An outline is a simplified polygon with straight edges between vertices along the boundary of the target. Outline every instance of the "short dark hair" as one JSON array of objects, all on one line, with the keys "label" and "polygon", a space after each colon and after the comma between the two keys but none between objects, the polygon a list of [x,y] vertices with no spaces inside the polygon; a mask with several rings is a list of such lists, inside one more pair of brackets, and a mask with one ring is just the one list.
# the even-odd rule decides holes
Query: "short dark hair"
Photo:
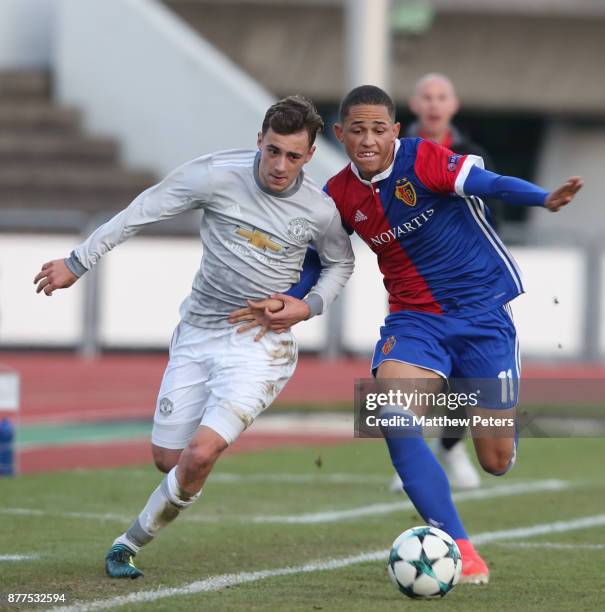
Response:
[{"label": "short dark hair", "polygon": [[267,111],[262,124],[262,133],[264,136],[270,127],[276,133],[284,135],[295,133],[305,129],[307,130],[309,137],[309,145],[312,146],[315,141],[317,133],[323,129],[324,123],[312,101],[302,96],[294,95],[285,98],[272,105]]},{"label": "short dark hair", "polygon": [[378,87],[371,85],[363,85],[353,89],[345,96],[340,105],[339,112],[339,120],[343,123],[349,113],[351,107],[361,105],[378,105],[385,106],[391,119],[395,119],[395,106],[393,100],[385,91]]}]

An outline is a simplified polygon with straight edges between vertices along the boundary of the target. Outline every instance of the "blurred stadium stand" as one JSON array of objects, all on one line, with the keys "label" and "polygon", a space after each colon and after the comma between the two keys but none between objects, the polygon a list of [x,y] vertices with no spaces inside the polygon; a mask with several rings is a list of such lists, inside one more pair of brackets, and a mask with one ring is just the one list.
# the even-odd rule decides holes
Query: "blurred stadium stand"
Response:
[{"label": "blurred stadium stand", "polygon": [[[605,55],[605,3],[595,0],[394,0],[391,21],[393,29],[392,48],[391,91],[400,107],[400,119],[406,120],[405,107],[418,77],[437,70],[451,77],[457,88],[463,111],[461,117],[464,127],[493,154],[498,171],[553,186],[568,174],[582,174],[587,181],[582,197],[583,218],[543,215],[523,209],[510,210],[509,220],[531,218],[529,229],[515,224],[505,230],[509,242],[527,242],[551,228],[570,227],[585,237],[602,217],[600,178],[605,142],[605,75],[600,62]],[[171,7],[219,49],[277,96],[301,90],[320,104],[327,115],[333,113],[346,86],[345,15],[346,0],[164,0]]]},{"label": "blurred stadium stand", "polygon": [[[263,112],[274,97],[299,92],[314,98],[329,121],[347,85],[345,10],[349,0],[20,0],[1,0],[0,15],[0,347],[75,346],[114,348],[164,348],[176,319],[178,302],[187,292],[200,255],[196,217],[186,217],[156,227],[152,234],[120,247],[120,257],[108,258],[85,281],[47,301],[34,294],[29,281],[44,260],[65,255],[86,233],[148,185],[183,161],[216,149],[251,146]],[[503,230],[527,276],[529,294],[515,302],[522,344],[530,357],[601,359],[605,356],[605,277],[601,180],[605,146],[605,77],[600,63],[605,54],[605,4],[592,0],[392,0],[391,89],[405,120],[405,106],[416,78],[429,71],[445,72],[456,82],[464,111],[460,117],[465,128],[494,154],[499,171],[522,176],[552,187],[571,174],[583,174],[587,185],[572,209],[556,216],[532,210],[529,224],[510,223]],[[370,251],[357,243],[358,270],[346,291],[337,319],[317,318],[301,326],[298,335],[304,350],[324,350],[327,336],[348,352],[368,352],[385,309],[384,292]],[[321,182],[345,164],[345,159],[324,141],[308,171]],[[333,331],[336,324],[348,330],[344,337]]]},{"label": "blurred stadium stand", "polygon": [[[141,191],[154,182],[153,174],[128,170],[118,164],[118,144],[114,140],[88,137],[82,132],[79,112],[73,108],[60,106],[53,102],[50,95],[50,75],[42,71],[23,70],[11,72],[0,72],[0,197],[5,215],[8,209],[13,209],[12,219],[19,218],[18,212],[41,208],[92,213],[117,209],[132,199]],[[31,216],[22,215],[23,224],[31,224],[32,229],[41,229]],[[54,230],[58,229],[55,218]]]},{"label": "blurred stadium stand", "polygon": [[[605,86],[600,60],[605,54],[605,40],[602,35],[605,18],[605,3],[593,0],[395,0],[392,19],[393,34],[392,93],[398,101],[405,102],[410,97],[414,83],[420,76],[436,69],[449,75],[457,86],[463,108],[563,112],[604,115]],[[340,98],[346,86],[344,24],[346,0],[164,0],[167,4],[192,25],[209,41],[276,95],[286,94],[301,88],[317,102],[333,102]]]}]

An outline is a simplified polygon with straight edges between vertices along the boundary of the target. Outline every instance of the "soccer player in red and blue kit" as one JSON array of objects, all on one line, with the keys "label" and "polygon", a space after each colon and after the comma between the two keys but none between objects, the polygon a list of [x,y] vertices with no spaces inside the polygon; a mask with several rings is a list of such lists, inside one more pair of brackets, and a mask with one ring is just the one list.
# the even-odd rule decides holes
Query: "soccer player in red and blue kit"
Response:
[{"label": "soccer player in red and blue kit", "polygon": [[[325,190],[335,201],[347,230],[356,232],[376,254],[389,296],[390,311],[380,332],[371,367],[377,379],[426,381],[425,390],[440,391],[446,379],[504,381],[507,391],[505,398],[488,386],[481,396],[480,410],[485,414],[497,409],[499,418],[512,413],[516,404],[519,373],[518,341],[507,303],[525,291],[517,265],[489,223],[489,212],[480,198],[493,196],[511,205],[543,206],[554,212],[570,202],[582,185],[580,177],[573,177],[551,194],[528,182],[485,171],[480,157],[456,154],[423,138],[398,138],[400,126],[394,119],[394,103],[386,93],[375,86],[361,86],[351,91],[342,101],[335,131],[352,163],[328,181]],[[403,482],[404,489],[425,521],[446,531],[458,542],[463,561],[462,582],[487,583],[490,571],[471,544],[454,505],[446,475],[423,438],[420,426],[409,425],[406,432],[383,430],[392,461]],[[480,464],[490,474],[503,475],[514,465],[517,441],[514,435],[481,437],[473,430],[473,439]],[[275,296],[283,301],[283,309],[272,314],[260,306],[254,314],[256,321],[275,330],[285,329],[301,320],[295,285],[290,296]],[[247,320],[241,315],[232,320]]]}]

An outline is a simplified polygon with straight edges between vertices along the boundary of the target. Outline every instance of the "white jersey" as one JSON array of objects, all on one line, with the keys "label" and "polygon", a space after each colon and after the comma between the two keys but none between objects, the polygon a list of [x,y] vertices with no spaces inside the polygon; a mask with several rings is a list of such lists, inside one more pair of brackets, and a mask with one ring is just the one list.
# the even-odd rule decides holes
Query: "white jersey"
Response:
[{"label": "white jersey", "polygon": [[200,231],[203,248],[201,265],[194,279],[191,294],[183,305],[181,314],[184,320],[199,327],[226,327],[229,312],[245,306],[245,299],[262,299],[274,293],[285,292],[298,281],[307,247],[311,244],[317,249],[323,267],[320,278],[312,291],[321,297],[324,310],[338,294],[352,273],[354,260],[351,244],[333,200],[302,172],[291,188],[280,194],[272,193],[259,182],[258,171],[260,153],[250,150],[231,150],[199,157],[178,168],[158,184],[141,193],[129,206],[100,227],[75,249],[69,262],[80,274],[91,268],[107,252],[139,231],[142,227],[192,209],[204,210]]}]

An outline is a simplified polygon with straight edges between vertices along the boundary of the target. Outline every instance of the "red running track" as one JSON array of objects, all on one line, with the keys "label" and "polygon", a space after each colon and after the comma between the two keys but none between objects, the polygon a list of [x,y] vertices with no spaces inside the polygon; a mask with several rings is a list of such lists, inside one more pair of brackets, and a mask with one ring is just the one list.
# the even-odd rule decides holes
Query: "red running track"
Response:
[{"label": "red running track", "polygon": [[[90,360],[83,359],[72,353],[0,353],[0,364],[18,371],[21,377],[21,423],[114,420],[141,418],[150,419],[154,412],[157,394],[167,359],[167,355],[106,355]],[[364,360],[340,360],[336,362],[324,362],[318,359],[302,358],[299,363],[296,373],[280,396],[278,401],[286,403],[323,403],[352,401],[354,379],[368,376],[368,362]]]},{"label": "red running track", "polygon": [[[92,421],[132,419],[150,419],[155,409],[156,398],[166,361],[166,354],[132,354],[106,355],[90,360],[85,360],[73,353],[36,352],[31,353],[11,352],[0,352],[0,364],[17,370],[21,377],[21,423]],[[353,384],[355,379],[369,377],[369,359],[345,359],[329,361],[304,356],[300,360],[295,374],[276,402],[284,404],[325,404],[353,401]],[[605,364],[557,364],[557,367],[533,365],[524,367],[524,379],[540,379],[553,385],[544,385],[544,398],[559,397],[564,388],[557,388],[556,381],[574,379],[578,386],[588,379],[605,379]],[[578,397],[579,391],[567,384],[570,398]]]},{"label": "red running track", "polygon": [[[37,447],[19,452],[19,465],[18,469],[20,473],[41,473],[61,470],[110,468],[131,465],[152,465],[150,440],[131,440],[111,442],[76,444],[60,446]],[[352,441],[350,436],[295,434],[266,434],[250,431],[243,434],[232,447],[227,450],[226,454],[253,452],[282,447],[318,446],[340,444]]]},{"label": "red running track", "polygon": [[[154,354],[105,355],[92,360],[85,360],[72,353],[33,352],[0,352],[0,364],[18,371],[21,378],[21,409],[20,420],[22,424],[76,422],[139,419],[151,419],[160,382],[166,362],[166,356]],[[24,450],[20,455],[20,472],[37,472],[66,469],[112,467],[130,464],[150,464],[151,460],[149,441],[133,440],[113,442],[41,447]],[[294,376],[277,402],[295,404],[352,402],[354,379],[368,377],[368,359],[355,359],[328,361],[303,356]],[[587,385],[581,382],[590,379],[605,380],[605,364],[558,364],[557,367],[535,365],[524,369],[524,378],[543,380],[539,397],[547,401],[551,397],[561,400],[561,393],[571,393],[570,398],[586,393]],[[243,435],[229,452],[248,452],[287,445],[307,446],[340,443],[350,440],[349,436],[301,435],[288,433],[264,434],[251,430]],[[577,388],[570,384],[557,388],[556,382],[572,379]],[[595,390],[597,399],[603,399],[603,388],[600,384]]]}]

